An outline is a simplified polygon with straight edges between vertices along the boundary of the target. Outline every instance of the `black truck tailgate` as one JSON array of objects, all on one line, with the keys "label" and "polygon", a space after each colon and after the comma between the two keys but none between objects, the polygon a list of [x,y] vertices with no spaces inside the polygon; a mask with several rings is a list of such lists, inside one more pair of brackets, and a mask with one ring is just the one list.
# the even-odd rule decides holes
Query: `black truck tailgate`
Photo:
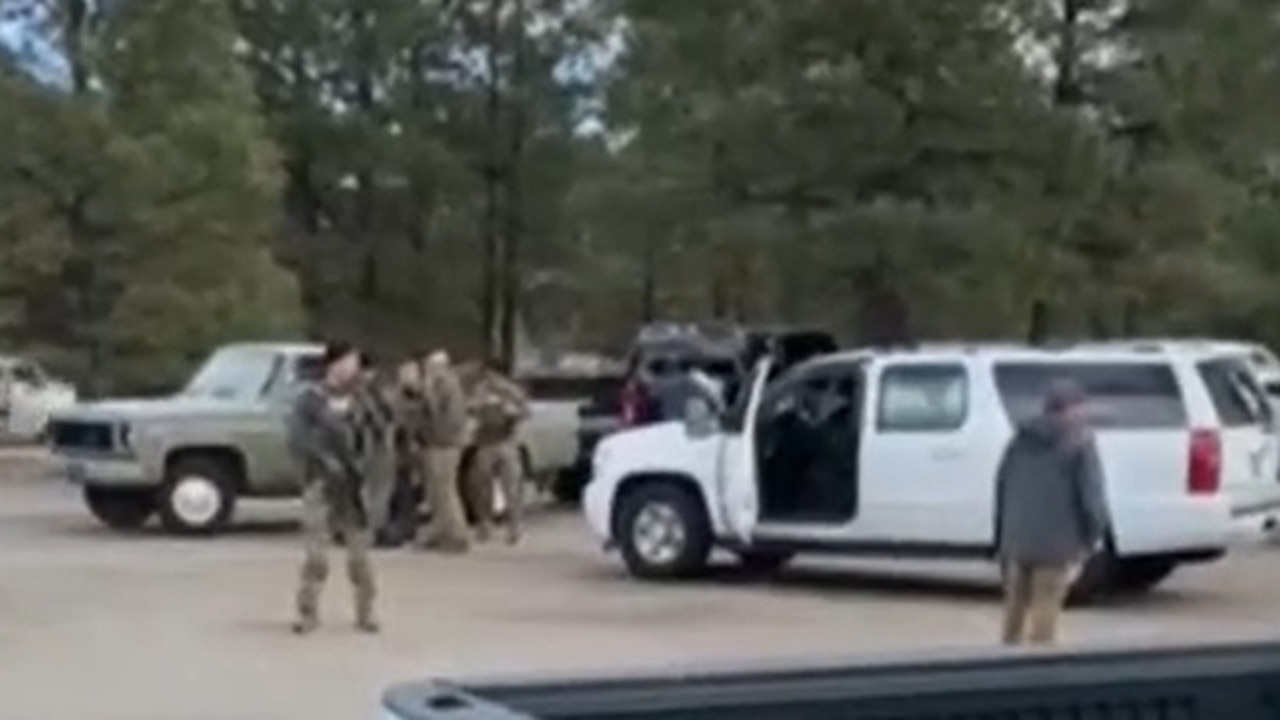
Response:
[{"label": "black truck tailgate", "polygon": [[382,699],[387,720],[567,720],[571,719],[756,720],[1248,720],[1280,720],[1280,643],[1124,651],[1057,653],[1001,653],[981,658],[920,660],[783,669],[677,672],[628,678],[466,683],[434,682],[410,683],[392,687]]}]

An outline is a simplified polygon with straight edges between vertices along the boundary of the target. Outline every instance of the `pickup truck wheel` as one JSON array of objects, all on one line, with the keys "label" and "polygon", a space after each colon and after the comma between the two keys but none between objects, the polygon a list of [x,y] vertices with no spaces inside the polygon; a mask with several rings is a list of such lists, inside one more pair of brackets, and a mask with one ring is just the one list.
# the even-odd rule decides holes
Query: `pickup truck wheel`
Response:
[{"label": "pickup truck wheel", "polygon": [[621,551],[629,572],[635,577],[649,579],[668,579],[694,577],[706,568],[713,541],[709,520],[698,498],[682,488],[666,483],[652,483],[643,485],[623,497],[618,526]]},{"label": "pickup truck wheel", "polygon": [[141,528],[155,511],[155,499],[150,491],[86,486],[83,491],[86,503],[93,516],[109,528],[117,530],[135,530]]},{"label": "pickup truck wheel", "polygon": [[159,493],[159,512],[162,526],[170,532],[186,535],[206,535],[218,533],[225,528],[232,516],[236,497],[234,469],[216,457],[193,455],[178,459],[170,465],[165,482]]}]

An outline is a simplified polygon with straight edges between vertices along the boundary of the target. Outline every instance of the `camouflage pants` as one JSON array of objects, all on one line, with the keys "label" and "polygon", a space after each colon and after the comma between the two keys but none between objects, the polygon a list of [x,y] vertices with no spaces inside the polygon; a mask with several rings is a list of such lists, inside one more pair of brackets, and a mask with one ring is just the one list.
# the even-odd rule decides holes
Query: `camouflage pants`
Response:
[{"label": "camouflage pants", "polygon": [[421,452],[422,474],[425,485],[424,501],[430,513],[430,520],[419,538],[419,543],[425,546],[454,550],[465,550],[469,544],[466,521],[458,486],[458,469],[461,457],[461,449],[454,447],[429,447]]},{"label": "camouflage pants", "polygon": [[338,531],[343,536],[347,558],[347,573],[353,587],[356,619],[359,623],[372,622],[376,589],[374,576],[369,557],[372,540],[371,528],[354,521],[355,513],[333,513],[322,482],[311,482],[303,490],[303,508],[304,558],[300,575],[300,584],[297,596],[297,612],[300,619],[313,621],[318,618],[320,596],[329,572],[328,550],[331,543],[331,530]]},{"label": "camouflage pants", "polygon": [[1008,562],[1004,568],[1005,597],[1002,642],[1007,645],[1050,645],[1056,643],[1059,623],[1072,578],[1072,568],[1067,565],[1040,565]]},{"label": "camouflage pants", "polygon": [[495,520],[495,503],[494,492],[495,484],[500,488],[505,500],[507,541],[513,543],[519,540],[522,527],[524,506],[523,487],[523,472],[518,448],[513,441],[478,444],[466,481],[468,503],[475,513],[478,532],[481,538],[487,537]]},{"label": "camouflage pants", "polygon": [[387,520],[379,529],[379,542],[388,545],[398,545],[412,539],[417,529],[419,512],[423,494],[420,472],[416,462],[398,463],[391,494],[388,501]]}]

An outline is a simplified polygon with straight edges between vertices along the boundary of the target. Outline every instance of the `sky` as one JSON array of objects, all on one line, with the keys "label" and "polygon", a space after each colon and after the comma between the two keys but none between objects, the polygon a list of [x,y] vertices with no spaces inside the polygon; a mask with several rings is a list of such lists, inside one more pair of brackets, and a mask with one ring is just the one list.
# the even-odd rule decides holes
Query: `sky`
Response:
[{"label": "sky", "polygon": [[32,31],[29,22],[13,21],[0,22],[0,46],[12,53],[20,59],[22,65],[38,79],[51,84],[60,84],[66,81],[65,66],[57,52],[46,44],[40,41],[38,34]]}]

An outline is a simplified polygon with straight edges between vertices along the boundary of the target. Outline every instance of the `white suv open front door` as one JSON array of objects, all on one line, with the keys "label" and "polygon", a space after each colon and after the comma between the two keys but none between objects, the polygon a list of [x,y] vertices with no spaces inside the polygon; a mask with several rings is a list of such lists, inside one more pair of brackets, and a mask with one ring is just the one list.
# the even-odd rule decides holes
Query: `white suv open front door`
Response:
[{"label": "white suv open front door", "polygon": [[757,418],[763,394],[773,363],[766,358],[758,363],[745,390],[748,392],[740,434],[727,437],[720,469],[719,487],[726,523],[735,540],[745,544],[750,543],[759,516],[759,499],[756,445],[756,434]]}]

